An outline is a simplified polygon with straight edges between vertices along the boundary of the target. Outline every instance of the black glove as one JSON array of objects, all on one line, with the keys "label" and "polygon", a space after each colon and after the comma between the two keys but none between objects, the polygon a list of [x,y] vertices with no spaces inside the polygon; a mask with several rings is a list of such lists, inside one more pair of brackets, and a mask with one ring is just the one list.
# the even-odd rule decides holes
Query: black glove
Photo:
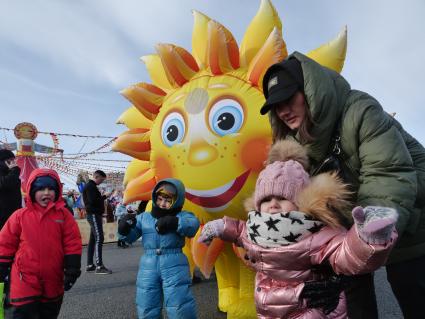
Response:
[{"label": "black glove", "polygon": [[65,272],[64,283],[64,290],[67,291],[71,289],[80,275],[81,273],[80,269],[73,274],[72,273],[73,270],[67,270],[67,272]]},{"label": "black glove", "polygon": [[72,254],[68,255],[65,255],[64,260],[64,290],[67,291],[72,288],[78,278],[81,274],[81,255],[77,254]]},{"label": "black glove", "polygon": [[156,223],[156,229],[159,234],[165,234],[171,232],[176,231],[178,226],[178,217],[174,216],[167,215],[158,219]]},{"label": "black glove", "polygon": [[335,310],[339,303],[339,299],[341,292],[347,288],[351,282],[351,277],[343,275],[334,275],[324,280],[305,282],[304,288],[300,296],[301,298],[306,299],[308,308],[322,308],[325,314],[328,314]]},{"label": "black glove", "polygon": [[118,233],[123,236],[127,236],[130,232],[132,230],[130,229],[135,227],[137,222],[136,217],[132,214],[126,214],[119,220],[118,227]]},{"label": "black glove", "polygon": [[4,282],[6,278],[9,274],[9,270],[10,264],[2,263],[0,263],[0,282]]}]

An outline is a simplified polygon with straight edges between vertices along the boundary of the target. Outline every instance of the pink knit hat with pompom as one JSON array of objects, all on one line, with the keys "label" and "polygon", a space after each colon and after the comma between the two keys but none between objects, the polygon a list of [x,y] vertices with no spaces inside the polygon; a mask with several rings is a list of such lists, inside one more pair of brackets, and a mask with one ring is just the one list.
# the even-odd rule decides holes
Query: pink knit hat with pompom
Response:
[{"label": "pink knit hat with pompom", "polygon": [[266,197],[275,196],[284,198],[294,203],[297,195],[303,188],[309,184],[310,179],[308,174],[299,162],[293,160],[283,161],[277,161],[266,166],[260,173],[257,180],[254,197],[256,211],[259,211],[261,203]]}]

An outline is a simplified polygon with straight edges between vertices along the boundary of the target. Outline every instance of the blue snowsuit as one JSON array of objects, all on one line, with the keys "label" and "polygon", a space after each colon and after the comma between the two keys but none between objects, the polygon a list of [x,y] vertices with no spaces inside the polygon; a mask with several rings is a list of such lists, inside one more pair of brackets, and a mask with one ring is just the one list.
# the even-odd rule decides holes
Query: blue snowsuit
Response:
[{"label": "blue snowsuit", "polygon": [[[137,221],[136,226],[132,228],[129,234],[123,238],[127,242],[132,243],[142,236],[142,242],[144,253],[141,258],[137,279],[137,288],[136,301],[139,318],[160,318],[163,300],[169,319],[197,319],[196,304],[190,289],[191,277],[187,257],[181,252],[185,242],[185,237],[194,237],[199,227],[199,221],[191,212],[181,211],[175,215],[178,219],[178,227],[176,231],[161,235],[154,228],[158,219],[154,217],[149,213],[144,213],[136,217]],[[171,208],[183,206],[185,194],[184,185],[177,179],[166,179],[159,182],[153,190],[152,205],[155,205],[156,199],[155,193],[161,183],[166,182],[173,184],[176,188],[178,195],[176,201]]]}]

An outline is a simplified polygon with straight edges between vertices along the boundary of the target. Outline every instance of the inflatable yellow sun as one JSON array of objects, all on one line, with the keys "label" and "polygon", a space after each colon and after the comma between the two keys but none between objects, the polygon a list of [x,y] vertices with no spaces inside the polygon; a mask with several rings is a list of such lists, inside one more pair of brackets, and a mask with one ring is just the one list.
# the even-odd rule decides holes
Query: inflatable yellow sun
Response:
[{"label": "inflatable yellow sun", "polygon": [[[113,149],[136,158],[128,166],[124,182],[126,186],[124,198],[126,202],[150,199],[152,189],[158,180],[168,177],[181,179],[187,188],[185,209],[195,212],[202,224],[225,215],[243,219],[247,218],[242,203],[253,191],[257,175],[262,168],[271,140],[271,132],[267,117],[260,115],[259,110],[264,102],[261,85],[263,75],[269,66],[287,57],[286,45],[282,37],[280,20],[275,9],[269,0],[262,0],[259,11],[250,24],[239,47],[232,34],[221,24],[194,10],[194,24],[192,40],[192,54],[180,47],[170,44],[158,44],[156,48],[157,54],[142,57],[153,83],[138,83],[127,88],[121,92],[133,105],[119,117],[118,123],[124,124],[130,129],[118,137]],[[253,298],[253,274],[237,257],[239,250],[216,239],[209,248],[196,243],[196,237],[189,245],[194,260],[207,277],[215,264],[219,290],[219,309],[227,312],[229,318],[255,318]],[[340,72],[344,63],[346,48],[346,28],[335,39],[307,54],[321,64]]]}]

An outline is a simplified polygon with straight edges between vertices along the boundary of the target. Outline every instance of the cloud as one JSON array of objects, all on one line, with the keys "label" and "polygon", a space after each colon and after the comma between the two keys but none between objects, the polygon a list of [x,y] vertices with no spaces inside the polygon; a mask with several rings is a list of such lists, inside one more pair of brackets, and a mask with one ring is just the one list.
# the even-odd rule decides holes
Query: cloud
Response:
[{"label": "cloud", "polygon": [[99,12],[88,6],[84,6],[82,2],[72,1],[32,1],[28,2],[14,1],[9,3],[6,10],[0,10],[0,38],[2,42],[7,42],[18,45],[30,55],[42,56],[46,63],[65,69],[80,79],[87,82],[94,81],[108,82],[114,85],[118,85],[136,76],[137,72],[128,67],[128,63],[131,59],[125,39],[115,27],[113,23],[105,20]]}]

